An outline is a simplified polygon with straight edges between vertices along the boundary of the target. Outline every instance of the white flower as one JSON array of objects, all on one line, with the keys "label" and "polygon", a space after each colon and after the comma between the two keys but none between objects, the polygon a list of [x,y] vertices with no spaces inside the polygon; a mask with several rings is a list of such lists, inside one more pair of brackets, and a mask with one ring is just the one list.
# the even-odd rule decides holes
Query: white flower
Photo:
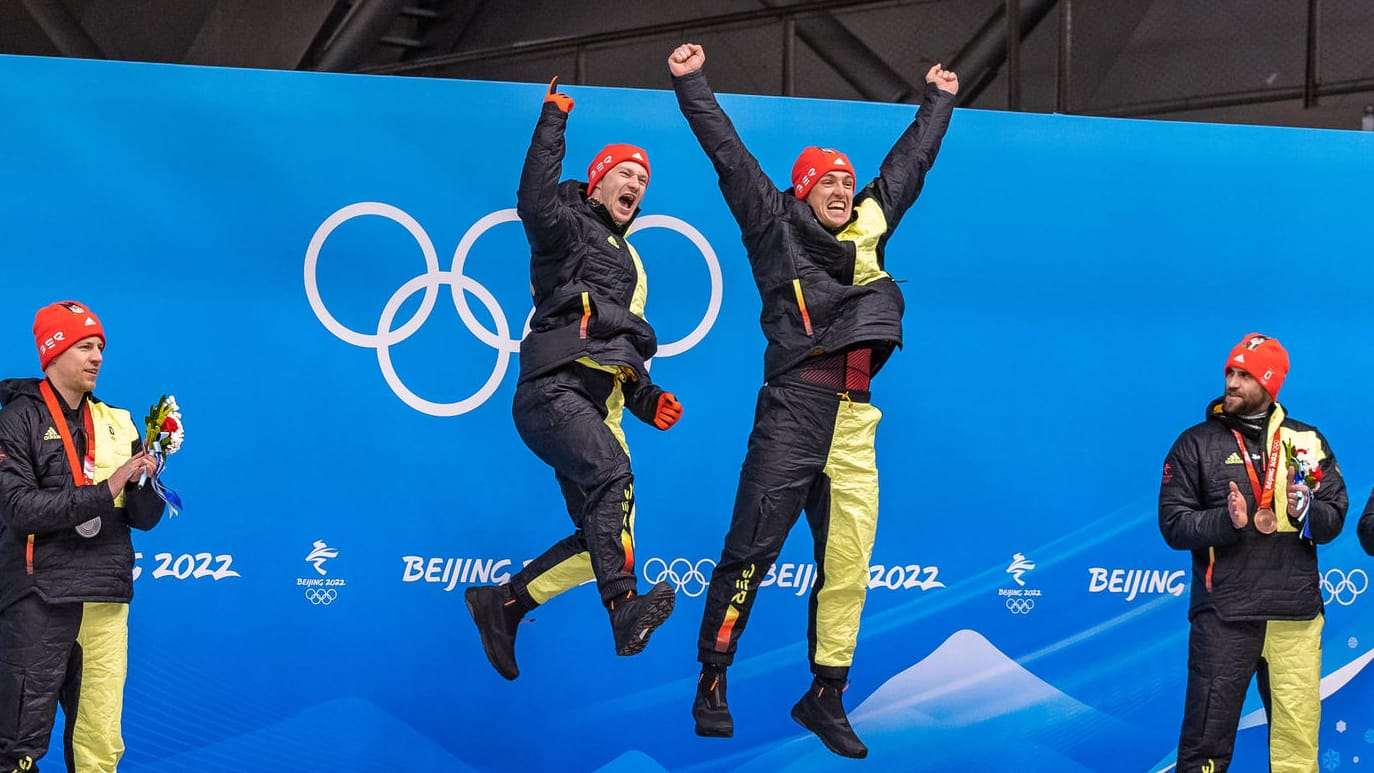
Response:
[{"label": "white flower", "polygon": [[164,437],[163,446],[164,453],[169,456],[177,452],[180,448],[184,439],[184,426],[180,412],[175,410],[168,416],[176,422],[176,430],[170,433],[163,433]]},{"label": "white flower", "polygon": [[1301,471],[1305,474],[1317,466],[1310,453],[1304,450],[1299,452],[1295,455],[1295,459]]}]

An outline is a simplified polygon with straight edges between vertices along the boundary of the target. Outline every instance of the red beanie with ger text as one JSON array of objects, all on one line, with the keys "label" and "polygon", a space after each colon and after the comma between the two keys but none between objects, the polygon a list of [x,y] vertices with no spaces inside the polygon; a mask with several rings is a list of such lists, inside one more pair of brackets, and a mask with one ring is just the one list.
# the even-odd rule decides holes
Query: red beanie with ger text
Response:
[{"label": "red beanie with ger text", "polygon": [[36,313],[33,330],[40,359],[40,368],[45,370],[53,359],[81,340],[96,335],[104,344],[105,336],[100,320],[84,305],[74,301],[63,301],[43,307]]},{"label": "red beanie with ger text", "polygon": [[828,172],[841,171],[853,174],[852,165],[843,153],[830,148],[808,147],[800,155],[794,164],[791,177],[796,198],[805,199],[818,180]]},{"label": "red beanie with ger text", "polygon": [[650,169],[646,151],[636,146],[627,144],[611,144],[603,148],[588,167],[588,173],[587,194],[591,193],[602,176],[621,163],[629,161],[639,164],[644,168],[647,177],[650,173]]}]

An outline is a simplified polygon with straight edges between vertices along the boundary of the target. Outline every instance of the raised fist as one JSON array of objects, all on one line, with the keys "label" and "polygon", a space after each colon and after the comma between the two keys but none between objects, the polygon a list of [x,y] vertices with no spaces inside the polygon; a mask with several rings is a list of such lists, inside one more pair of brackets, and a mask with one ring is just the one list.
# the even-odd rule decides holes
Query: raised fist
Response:
[{"label": "raised fist", "polygon": [[670,71],[674,77],[678,77],[701,70],[704,65],[705,59],[704,49],[700,45],[688,43],[679,46],[669,55],[668,62]]},{"label": "raised fist", "polygon": [[925,77],[926,82],[934,84],[941,90],[947,92],[952,95],[957,94],[959,86],[957,75],[953,71],[944,69],[941,64],[937,63],[930,68]]}]

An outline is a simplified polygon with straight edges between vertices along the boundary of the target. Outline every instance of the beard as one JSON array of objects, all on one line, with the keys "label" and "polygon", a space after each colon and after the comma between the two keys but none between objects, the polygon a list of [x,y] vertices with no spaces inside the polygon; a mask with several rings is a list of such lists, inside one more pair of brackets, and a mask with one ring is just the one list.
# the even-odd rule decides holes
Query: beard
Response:
[{"label": "beard", "polygon": [[1223,410],[1228,414],[1241,417],[1257,415],[1264,412],[1268,408],[1269,400],[1267,393],[1261,392],[1257,395],[1246,396],[1240,393],[1225,393],[1223,401]]}]

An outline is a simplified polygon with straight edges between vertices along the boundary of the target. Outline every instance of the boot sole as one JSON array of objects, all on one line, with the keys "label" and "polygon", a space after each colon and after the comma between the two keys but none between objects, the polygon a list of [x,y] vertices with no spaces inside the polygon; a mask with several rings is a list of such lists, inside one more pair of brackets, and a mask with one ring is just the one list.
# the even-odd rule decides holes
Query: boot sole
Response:
[{"label": "boot sole", "polygon": [[618,656],[631,656],[639,653],[646,647],[652,632],[664,622],[672,613],[675,603],[675,594],[670,587],[667,593],[658,593],[658,586],[649,594],[651,602],[639,621],[643,629],[640,635],[633,637],[616,651]]},{"label": "boot sole", "polygon": [[503,678],[514,681],[519,675],[518,668],[512,672],[507,672],[497,665],[497,660],[494,654],[494,649],[478,621],[478,617],[472,601],[465,594],[465,605],[477,629],[486,656],[490,664]]},{"label": "boot sole", "polygon": [[839,756],[854,759],[866,759],[868,752],[866,748],[863,752],[857,754],[839,749],[833,745],[815,728],[810,725],[805,719],[804,716],[795,705],[791,712],[791,717],[801,726],[810,732],[823,743],[826,748],[833,753]]},{"label": "boot sole", "polygon": [[715,728],[696,723],[695,730],[696,735],[703,737],[726,738],[733,738],[733,728]]}]

